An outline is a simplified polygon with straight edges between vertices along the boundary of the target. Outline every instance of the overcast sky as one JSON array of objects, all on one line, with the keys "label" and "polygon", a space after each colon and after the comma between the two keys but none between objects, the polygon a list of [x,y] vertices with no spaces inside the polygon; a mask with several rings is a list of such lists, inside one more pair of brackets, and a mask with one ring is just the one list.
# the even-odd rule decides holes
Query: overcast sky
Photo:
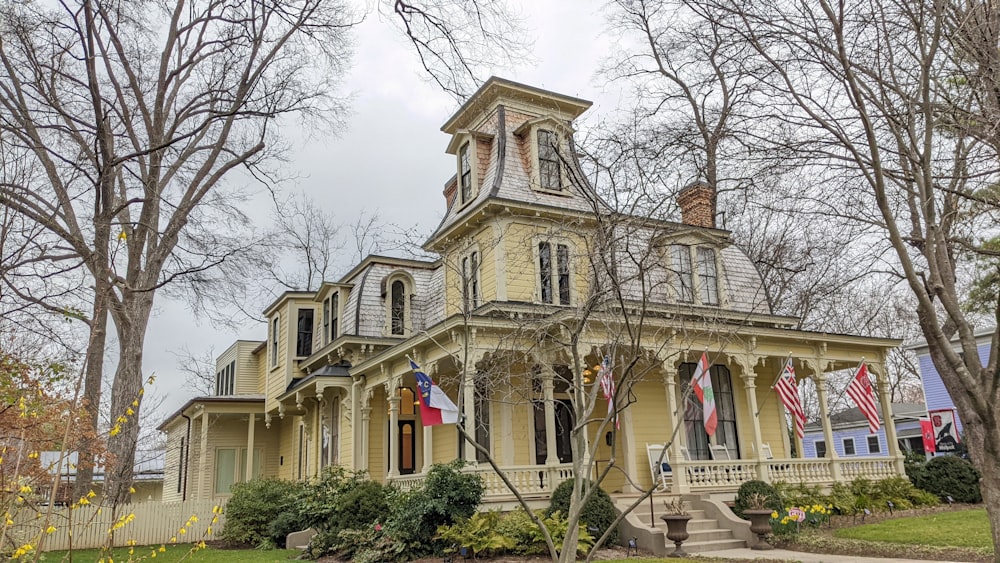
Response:
[{"label": "overcast sky", "polygon": [[[303,139],[287,168],[301,178],[287,189],[300,190],[315,200],[326,212],[347,223],[363,210],[378,212],[383,222],[416,226],[421,234],[429,234],[444,213],[443,185],[455,171],[454,158],[444,152],[449,140],[439,129],[459,105],[422,76],[417,59],[395,30],[374,13],[357,28],[356,55],[343,90],[354,95],[348,122],[340,134]],[[613,45],[603,34],[602,2],[591,0],[527,0],[520,5],[534,39],[533,62],[518,68],[496,72],[501,77],[596,102],[582,119],[591,122],[614,111],[619,96],[594,74]],[[184,385],[185,377],[179,370],[175,354],[185,347],[196,354],[211,348],[221,354],[235,339],[265,339],[266,326],[253,323],[235,330],[212,326],[208,321],[195,318],[187,304],[159,297],[145,342],[144,371],[158,374],[153,393],[167,397],[162,406],[149,416],[154,424],[196,394]],[[268,209],[250,210],[255,215],[267,216]]]}]

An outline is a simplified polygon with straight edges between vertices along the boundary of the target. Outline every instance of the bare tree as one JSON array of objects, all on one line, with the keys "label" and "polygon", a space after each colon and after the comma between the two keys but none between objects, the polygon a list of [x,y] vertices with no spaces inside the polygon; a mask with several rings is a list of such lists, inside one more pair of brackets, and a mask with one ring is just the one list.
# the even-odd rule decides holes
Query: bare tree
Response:
[{"label": "bare tree", "polygon": [[[800,130],[796,150],[814,177],[814,189],[822,190],[832,216],[876,226],[896,259],[891,265],[905,281],[915,299],[918,322],[934,363],[959,409],[973,461],[982,473],[981,486],[993,529],[994,545],[1000,546],[1000,389],[997,376],[1000,335],[994,327],[991,337],[992,352],[984,363],[977,352],[976,318],[962,308],[968,284],[963,278],[979,260],[995,255],[988,242],[996,237],[1000,204],[991,188],[998,181],[998,148],[994,129],[998,79],[995,47],[1000,36],[997,6],[984,2],[910,2],[887,0],[878,3],[784,2],[706,1],[701,3],[733,16],[731,29],[771,67],[766,82],[776,101],[767,119],[778,119]],[[989,308],[993,324],[1000,318],[1000,303],[994,301]]]},{"label": "bare tree", "polygon": [[[277,179],[273,165],[283,153],[275,119],[288,114],[323,120],[340,114],[341,102],[331,95],[351,51],[348,34],[355,20],[347,4],[333,0],[286,0],[264,4],[225,0],[204,0],[166,5],[150,1],[80,0],[62,2],[54,9],[7,0],[0,5],[0,131],[34,174],[0,186],[0,204],[46,228],[85,268],[93,283],[91,331],[102,331],[109,315],[120,343],[111,412],[123,412],[139,397],[143,342],[156,290],[203,279],[200,274],[251,251],[255,239],[239,232],[245,226],[230,193],[220,191],[232,170],[243,168],[265,183]],[[450,3],[440,1],[421,9],[402,4],[396,8],[429,69],[461,78],[474,68],[471,62],[511,43],[511,37],[493,34],[487,22],[509,26],[500,3],[456,13],[480,17],[479,27],[450,28],[461,23],[439,18],[452,13]],[[112,428],[109,445],[117,470],[109,476],[108,498],[117,503],[127,499],[137,428],[133,418],[129,424]],[[87,367],[87,389],[98,393],[102,364]],[[103,360],[104,338],[90,338],[93,363]],[[437,62],[427,62],[427,54],[440,56]],[[455,55],[464,64],[449,67]]]}]

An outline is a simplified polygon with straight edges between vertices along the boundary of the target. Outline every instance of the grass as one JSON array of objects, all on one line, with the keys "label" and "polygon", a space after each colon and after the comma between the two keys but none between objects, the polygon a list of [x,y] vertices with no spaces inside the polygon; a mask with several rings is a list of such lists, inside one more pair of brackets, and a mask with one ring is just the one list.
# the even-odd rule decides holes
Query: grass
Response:
[{"label": "grass", "polygon": [[900,544],[981,549],[992,549],[992,540],[990,527],[985,508],[937,513],[928,515],[888,520],[872,524],[840,529],[835,532],[835,537]]},{"label": "grass", "polygon": [[[301,554],[300,550],[222,550],[209,547],[189,555],[182,561],[197,563],[269,563],[284,562]],[[140,559],[154,563],[175,563],[190,552],[192,545],[168,545],[165,552],[158,552],[160,546],[135,547],[134,552],[130,557],[128,548],[114,548],[112,559],[116,562],[136,561]],[[90,563],[101,560],[102,555],[98,549],[73,550],[73,561]],[[42,554],[39,560],[51,563],[69,561],[67,551],[53,551]],[[155,560],[150,556],[155,552]]]}]

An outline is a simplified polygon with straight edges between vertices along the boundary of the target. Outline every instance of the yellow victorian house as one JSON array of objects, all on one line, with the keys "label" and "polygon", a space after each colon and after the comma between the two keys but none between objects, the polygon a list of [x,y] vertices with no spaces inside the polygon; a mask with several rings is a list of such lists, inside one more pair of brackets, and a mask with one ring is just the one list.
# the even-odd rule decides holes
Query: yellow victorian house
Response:
[{"label": "yellow victorian house", "polygon": [[[216,395],[192,400],[159,426],[169,436],[163,500],[226,498],[233,483],[261,475],[305,480],[332,463],[367,472],[372,479],[406,488],[418,484],[431,464],[463,458],[486,479],[486,502],[510,506],[511,491],[488,462],[490,458],[526,498],[541,501],[576,469],[606,475],[601,487],[623,498],[653,487],[670,494],[729,496],[747,479],[828,484],[861,476],[876,478],[902,474],[902,459],[891,420],[885,421],[889,448],[886,457],[802,459],[802,444],[789,435],[784,409],[770,386],[789,356],[799,377],[815,380],[826,441],[833,442],[825,398],[825,374],[867,362],[888,413],[884,357],[899,341],[795,330],[796,319],[774,315],[761,276],[727,231],[715,228],[713,187],[694,183],[679,194],[680,222],[614,210],[586,181],[573,154],[574,121],[591,105],[587,101],[492,77],[442,126],[457,171],[444,188],[446,213],[423,248],[440,258],[431,261],[369,256],[336,282],[325,282],[317,292],[286,292],[264,311],[269,328],[265,342],[238,341],[218,358]],[[462,441],[457,425],[422,426],[410,357],[460,406],[465,432],[480,448]],[[685,389],[701,353],[709,355],[719,426],[712,438],[705,433],[701,406]],[[612,410],[597,389],[594,366],[608,356],[618,388]]]}]

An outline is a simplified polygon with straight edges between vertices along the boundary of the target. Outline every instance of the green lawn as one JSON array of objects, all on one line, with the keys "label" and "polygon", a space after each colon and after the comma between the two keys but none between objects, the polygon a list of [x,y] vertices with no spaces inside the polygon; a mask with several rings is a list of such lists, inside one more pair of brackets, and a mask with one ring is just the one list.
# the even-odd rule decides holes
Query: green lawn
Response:
[{"label": "green lawn", "polygon": [[882,522],[840,529],[835,532],[835,537],[903,544],[985,549],[990,549],[992,545],[990,527],[985,508],[975,509],[888,520]]},{"label": "green lawn", "polygon": [[[285,562],[299,555],[302,551],[296,550],[220,550],[209,547],[191,554],[182,561],[197,563],[268,563]],[[140,559],[153,563],[175,563],[191,551],[191,545],[169,545],[164,553],[159,551],[159,546],[135,547],[131,560],[136,561]],[[100,560],[101,555],[98,549],[74,550],[72,560],[81,563],[92,563]],[[67,552],[54,551],[42,554],[40,560],[52,563],[69,560]],[[115,548],[112,558],[115,563],[123,563],[130,560],[129,548]],[[156,558],[151,558],[152,552],[156,552]]]}]

